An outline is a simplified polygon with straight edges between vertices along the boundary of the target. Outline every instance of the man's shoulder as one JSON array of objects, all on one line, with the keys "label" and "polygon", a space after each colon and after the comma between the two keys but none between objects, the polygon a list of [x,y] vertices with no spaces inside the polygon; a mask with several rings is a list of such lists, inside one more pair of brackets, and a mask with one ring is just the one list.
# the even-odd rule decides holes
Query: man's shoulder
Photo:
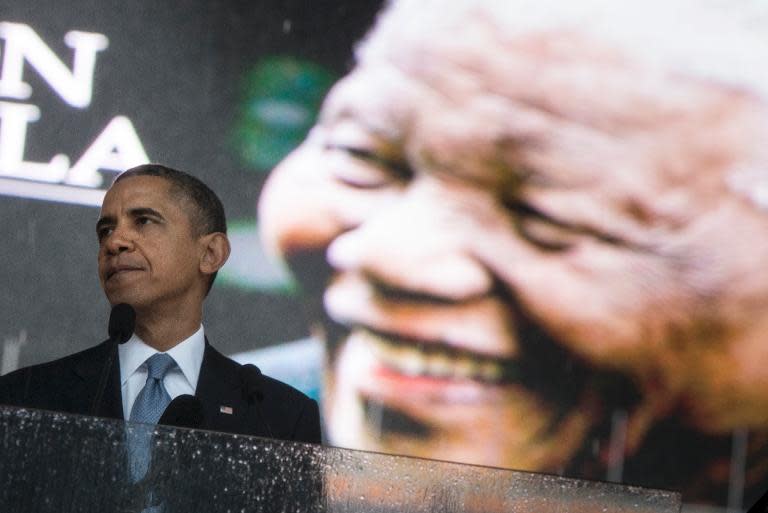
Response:
[{"label": "man's shoulder", "polygon": [[68,370],[93,361],[105,358],[108,353],[108,345],[106,341],[86,349],[51,361],[28,366],[18,369],[0,377],[0,382],[5,382],[5,380],[16,380],[20,376],[28,375],[51,374]]},{"label": "man's shoulder", "polygon": [[281,402],[286,401],[290,402],[294,401],[298,402],[315,401],[303,392],[292,386],[268,375],[262,374],[264,392],[265,396],[269,396],[275,400]]},{"label": "man's shoulder", "polygon": [[44,407],[47,398],[67,393],[66,387],[81,370],[80,375],[87,377],[96,362],[103,360],[108,355],[108,347],[105,342],[81,351],[47,362],[21,368],[0,377],[0,404],[17,406]]},{"label": "man's shoulder", "polygon": [[[296,402],[315,401],[305,393],[291,385],[265,374],[261,372],[261,368],[254,365],[249,362],[241,362],[228,356],[224,355],[211,346],[208,347],[211,352],[211,356],[217,359],[217,365],[222,368],[226,368],[228,372],[237,375],[244,386],[248,386],[249,380],[254,388],[254,392],[267,398],[271,401],[292,403]],[[249,378],[248,367],[254,368],[256,374],[256,379]]]},{"label": "man's shoulder", "polygon": [[277,437],[311,443],[321,443],[321,433],[319,407],[316,401],[294,387],[266,375],[262,375],[263,396],[262,401],[263,413],[268,417],[267,422],[274,422],[273,431],[276,425],[284,434]]},{"label": "man's shoulder", "polygon": [[198,391],[204,396],[212,391],[212,379],[217,379],[217,387],[234,385],[242,390],[247,397],[253,397],[256,414],[261,417],[265,427],[260,436],[267,436],[280,439],[314,443],[319,443],[321,439],[318,403],[296,388],[279,380],[264,374],[254,365],[243,364],[220,353],[209,344],[203,364],[209,368],[201,370],[201,380],[203,380],[202,372],[206,373],[201,391],[198,383]]},{"label": "man's shoulder", "polygon": [[230,355],[232,359],[242,364],[252,363],[257,365],[265,374],[291,386],[316,400],[320,399],[320,388],[323,362],[325,358],[324,348],[321,342],[312,338],[306,338]]}]

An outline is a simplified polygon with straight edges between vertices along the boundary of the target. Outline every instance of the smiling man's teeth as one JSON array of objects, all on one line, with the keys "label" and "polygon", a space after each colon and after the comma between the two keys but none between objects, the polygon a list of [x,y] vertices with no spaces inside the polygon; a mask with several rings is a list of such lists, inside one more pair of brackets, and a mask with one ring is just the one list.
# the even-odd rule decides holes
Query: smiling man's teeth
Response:
[{"label": "smiling man's teeth", "polygon": [[438,377],[450,377],[453,373],[453,367],[452,360],[447,355],[436,352],[437,353],[431,355],[428,359],[428,363],[427,374]]},{"label": "smiling man's teeth", "polygon": [[504,371],[503,366],[495,362],[487,361],[480,364],[480,373],[485,381],[493,382],[500,381],[504,375]]},{"label": "smiling man's teeth", "polygon": [[433,344],[413,344],[370,332],[366,330],[365,337],[376,357],[386,366],[402,374],[409,376],[420,376],[447,379],[464,380],[472,380],[493,383],[499,383],[508,379],[510,363],[492,357],[466,352],[443,345]]}]

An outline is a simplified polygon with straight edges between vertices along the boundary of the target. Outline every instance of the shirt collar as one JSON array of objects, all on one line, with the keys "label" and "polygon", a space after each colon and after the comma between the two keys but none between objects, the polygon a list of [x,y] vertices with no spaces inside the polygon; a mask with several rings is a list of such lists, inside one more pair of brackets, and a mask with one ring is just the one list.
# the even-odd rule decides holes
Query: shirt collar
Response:
[{"label": "shirt collar", "polygon": [[[166,352],[172,357],[191,386],[195,390],[199,376],[205,348],[205,336],[202,324],[195,333]],[[148,345],[134,333],[127,342],[118,346],[121,377],[121,386],[125,384],[129,377],[140,368],[148,358],[159,351]]]}]

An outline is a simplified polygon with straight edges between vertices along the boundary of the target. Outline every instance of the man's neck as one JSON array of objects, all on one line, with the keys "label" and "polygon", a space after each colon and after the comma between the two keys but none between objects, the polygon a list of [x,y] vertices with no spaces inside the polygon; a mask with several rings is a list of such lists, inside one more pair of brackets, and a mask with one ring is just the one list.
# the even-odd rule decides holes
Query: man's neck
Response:
[{"label": "man's neck", "polygon": [[137,315],[135,332],[146,344],[162,352],[167,351],[194,334],[200,327],[202,320],[202,313],[201,308],[191,312],[181,312],[177,309],[175,314],[147,313],[137,311]]}]

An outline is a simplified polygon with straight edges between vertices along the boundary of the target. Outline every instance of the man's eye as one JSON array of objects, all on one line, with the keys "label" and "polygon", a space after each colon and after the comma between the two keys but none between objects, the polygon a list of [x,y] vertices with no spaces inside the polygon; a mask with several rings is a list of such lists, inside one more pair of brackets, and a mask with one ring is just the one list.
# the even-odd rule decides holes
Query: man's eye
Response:
[{"label": "man's eye", "polygon": [[99,242],[101,242],[108,236],[112,233],[113,229],[110,227],[105,227],[97,230],[97,238]]},{"label": "man's eye", "polygon": [[520,234],[527,240],[533,243],[544,250],[557,252],[567,250],[576,244],[580,235],[563,226],[556,224],[544,219],[535,217],[523,217],[516,221]]},{"label": "man's eye", "polygon": [[516,201],[511,201],[503,203],[513,213],[515,226],[522,237],[528,241],[547,251],[566,251],[587,238],[612,246],[626,246],[632,244],[621,238],[592,228],[588,226],[567,223],[554,218],[530,206]]},{"label": "man's eye", "polygon": [[526,240],[547,251],[563,251],[567,250],[577,243],[582,233],[565,224],[552,219],[533,208],[525,204],[517,202],[509,202],[505,205],[514,213],[514,222],[520,235]]},{"label": "man's eye", "polygon": [[151,218],[143,216],[136,218],[136,224],[139,225],[146,225],[152,223],[153,221]]},{"label": "man's eye", "polygon": [[335,178],[344,184],[358,189],[373,189],[390,185],[410,179],[412,175],[411,171],[406,166],[389,160],[368,149],[336,144],[328,144],[325,149],[330,151],[329,165]]}]

